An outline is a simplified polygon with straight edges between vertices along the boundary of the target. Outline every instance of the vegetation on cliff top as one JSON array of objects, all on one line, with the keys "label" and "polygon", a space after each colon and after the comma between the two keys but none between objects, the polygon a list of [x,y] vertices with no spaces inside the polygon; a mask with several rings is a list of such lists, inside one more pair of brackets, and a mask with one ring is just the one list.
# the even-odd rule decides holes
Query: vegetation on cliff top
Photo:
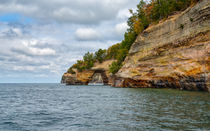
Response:
[{"label": "vegetation on cliff top", "polygon": [[145,30],[151,23],[155,23],[162,19],[166,18],[170,15],[174,14],[177,11],[181,11],[185,9],[191,5],[196,3],[196,2],[200,0],[152,0],[148,3],[147,4],[144,0],[140,0],[139,4],[137,6],[137,10],[134,12],[133,10],[129,10],[131,14],[130,18],[128,19],[127,23],[129,27],[125,33],[124,36],[124,40],[120,43],[114,45],[105,50],[100,49],[94,53],[87,53],[83,56],[83,60],[78,60],[76,64],[69,68],[68,73],[70,73],[74,74],[73,68],[75,68],[79,71],[83,71],[84,70],[89,69],[93,66],[95,62],[100,62],[101,64],[104,60],[113,59],[117,60],[110,65],[110,69],[109,71],[114,74],[118,72],[118,71],[122,66],[123,62],[126,57],[131,46],[134,42],[139,34]]},{"label": "vegetation on cliff top", "polygon": [[75,74],[74,68],[81,72],[82,71],[87,70],[94,66],[94,63],[97,62],[101,63],[106,60],[112,59],[116,59],[118,58],[118,54],[117,54],[121,44],[116,44],[110,47],[106,50],[99,49],[99,50],[94,53],[87,52],[83,57],[83,60],[77,60],[77,64],[76,62],[74,65],[69,68],[67,72],[73,74]]}]

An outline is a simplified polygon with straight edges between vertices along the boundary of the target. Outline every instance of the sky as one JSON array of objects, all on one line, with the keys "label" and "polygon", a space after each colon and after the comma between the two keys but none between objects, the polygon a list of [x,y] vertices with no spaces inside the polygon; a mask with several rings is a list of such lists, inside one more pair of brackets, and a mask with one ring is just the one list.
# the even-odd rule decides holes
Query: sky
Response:
[{"label": "sky", "polygon": [[128,9],[135,9],[139,1],[140,0],[0,0],[0,83],[59,83],[63,73],[67,71],[67,69],[79,59],[87,52],[93,52],[99,49],[105,49],[114,44],[120,42],[123,38],[124,33],[128,27],[126,23],[127,20],[130,15]]}]

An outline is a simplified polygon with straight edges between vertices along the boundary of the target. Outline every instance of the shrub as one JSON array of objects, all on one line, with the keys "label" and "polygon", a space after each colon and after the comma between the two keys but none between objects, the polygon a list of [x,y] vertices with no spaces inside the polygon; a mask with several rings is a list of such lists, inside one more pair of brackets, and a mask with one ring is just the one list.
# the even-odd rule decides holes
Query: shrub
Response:
[{"label": "shrub", "polygon": [[96,53],[95,51],[95,59],[100,63],[101,63],[105,60],[106,56],[106,50],[99,49]]},{"label": "shrub", "polygon": [[78,60],[76,64],[74,65],[76,69],[80,72],[81,72],[86,69],[85,64],[83,60]]},{"label": "shrub", "polygon": [[73,74],[77,73],[75,71],[74,72],[72,67],[70,67],[67,72],[68,73]]},{"label": "shrub", "polygon": [[85,67],[83,68],[87,69],[91,69],[89,68],[93,67],[95,61],[94,54],[89,52],[88,52],[83,56],[84,64]]},{"label": "shrub", "polygon": [[121,64],[117,62],[113,62],[110,66],[109,68],[109,72],[114,74],[117,73],[122,66]]},{"label": "shrub", "polygon": [[121,43],[116,43],[118,44],[115,44],[108,48],[107,52],[106,59],[117,59],[118,50],[120,49]]}]

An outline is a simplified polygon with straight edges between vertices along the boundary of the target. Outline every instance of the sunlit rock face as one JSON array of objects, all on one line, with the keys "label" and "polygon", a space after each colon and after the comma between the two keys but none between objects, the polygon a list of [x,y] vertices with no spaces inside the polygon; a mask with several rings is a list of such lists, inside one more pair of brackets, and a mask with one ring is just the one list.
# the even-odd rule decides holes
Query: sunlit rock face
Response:
[{"label": "sunlit rock face", "polygon": [[87,85],[89,80],[89,77],[94,73],[90,71],[86,71],[82,73],[73,74],[67,73],[65,73],[62,77],[61,83],[63,83],[69,85]]},{"label": "sunlit rock face", "polygon": [[170,88],[176,88],[188,90],[199,90],[210,91],[210,49],[210,0],[203,0],[194,6],[189,8],[183,12],[173,16],[167,20],[159,23],[159,24],[151,26],[139,35],[137,39],[130,49],[129,54],[126,58],[123,66],[120,70],[116,75],[114,82],[112,84],[113,86],[124,87],[144,87],[161,88],[165,87]]}]

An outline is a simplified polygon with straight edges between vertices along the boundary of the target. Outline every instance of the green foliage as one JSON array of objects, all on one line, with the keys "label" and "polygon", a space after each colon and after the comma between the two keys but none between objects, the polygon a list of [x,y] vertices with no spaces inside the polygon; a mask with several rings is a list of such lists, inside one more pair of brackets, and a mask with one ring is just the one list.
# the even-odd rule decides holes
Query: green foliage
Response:
[{"label": "green foliage", "polygon": [[128,53],[128,50],[127,49],[123,49],[123,48],[118,51],[117,59],[118,63],[120,63],[121,64],[124,60],[126,57]]},{"label": "green foliage", "polygon": [[73,65],[73,68],[75,68],[80,72],[81,72],[86,69],[85,64],[83,60],[77,60],[77,63]]},{"label": "green foliage", "polygon": [[87,52],[83,57],[85,68],[86,69],[91,69],[89,68],[93,67],[95,60],[93,53]]},{"label": "green foliage", "polygon": [[95,59],[100,63],[101,63],[105,60],[106,56],[106,50],[99,49],[99,50],[95,52]]},{"label": "green foliage", "polygon": [[70,67],[67,72],[68,73],[75,74],[77,72],[73,71],[73,69],[74,68]]},{"label": "green foliage", "polygon": [[127,23],[129,27],[126,33],[129,33],[130,35],[132,34],[134,36],[138,35],[140,33],[146,28],[147,28],[149,24],[149,20],[146,15],[145,11],[146,3],[142,0],[141,0],[139,4],[137,6],[137,11],[135,12],[132,10],[130,10],[130,12],[132,16],[128,19]]},{"label": "green foliage", "polygon": [[73,71],[73,68],[77,69],[80,73],[81,72],[87,69],[91,69],[89,68],[93,67],[95,61],[94,54],[89,52],[88,52],[83,56],[83,60],[77,60],[77,63],[75,64],[71,67],[69,69],[67,72],[72,74],[76,73]]},{"label": "green foliage", "polygon": [[107,52],[106,59],[117,59],[118,50],[120,49],[121,45],[121,43],[116,43],[118,44],[115,44],[108,48]]},{"label": "green foliage", "polygon": [[113,62],[110,66],[109,68],[109,72],[113,73],[114,74],[118,72],[118,71],[122,66],[122,64],[117,62]]},{"label": "green foliage", "polygon": [[125,49],[129,50],[134,41],[136,40],[137,34],[133,32],[126,32],[124,36],[124,39],[121,44],[121,49]]},{"label": "green foliage", "polygon": [[151,21],[157,21],[161,19],[166,18],[170,15],[174,13],[176,11],[180,11],[185,9],[191,5],[191,4],[196,2],[199,0],[152,0],[151,4],[149,5],[152,6],[151,14],[149,16],[151,19]]},{"label": "green foliage", "polygon": [[144,10],[146,5],[146,3],[142,0],[141,0],[139,4],[137,6],[137,11],[135,12],[132,10],[130,10],[130,13],[133,15],[128,19],[127,23],[129,27],[127,31],[124,35],[124,39],[121,43],[121,46],[119,46],[116,57],[117,62],[113,62],[111,66],[110,67],[109,71],[114,74],[121,68],[123,62],[126,57],[131,46],[134,42],[139,33],[140,33],[149,26],[149,21]]}]

